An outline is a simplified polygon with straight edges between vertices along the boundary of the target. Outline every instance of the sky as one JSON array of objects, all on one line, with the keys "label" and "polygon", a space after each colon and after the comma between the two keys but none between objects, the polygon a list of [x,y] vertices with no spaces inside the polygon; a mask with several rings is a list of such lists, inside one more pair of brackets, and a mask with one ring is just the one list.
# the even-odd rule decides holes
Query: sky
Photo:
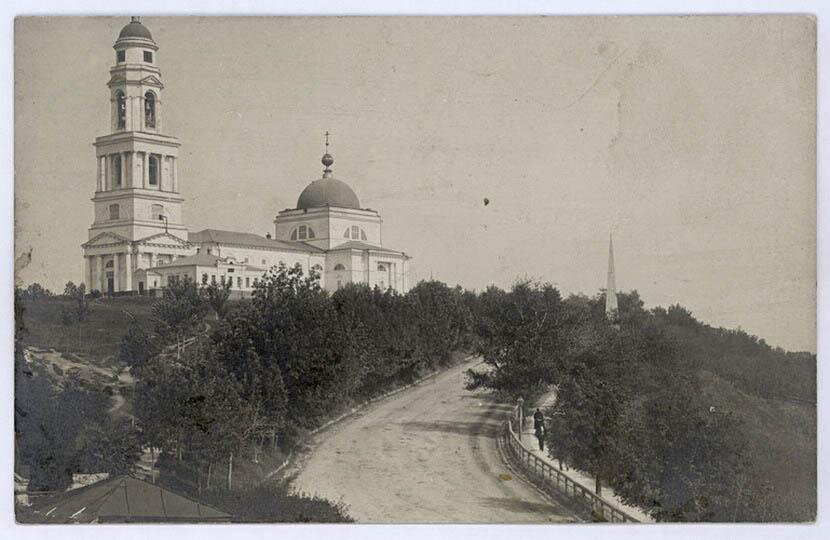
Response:
[{"label": "sky", "polygon": [[[384,246],[412,254],[410,280],[432,277],[478,291],[491,284],[506,288],[524,278],[553,283],[565,293],[595,294],[605,285],[609,233],[613,232],[617,288],[638,291],[647,306],[682,304],[708,324],[743,329],[786,349],[815,351],[816,148],[815,143],[815,24],[809,17],[700,17],[314,18],[142,18],[160,48],[156,56],[165,86],[162,113],[165,133],[180,138],[179,173],[186,225],[193,231],[208,227],[266,234],[276,213],[295,206],[300,191],[322,173],[323,133],[330,130],[334,176],[352,185],[363,206],[378,210],[384,219]],[[37,281],[58,292],[67,280],[80,281],[84,272],[81,247],[91,223],[96,163],[92,141],[109,130],[108,70],[114,62],[113,42],[128,18],[57,18],[18,18],[15,27],[15,186],[16,256],[31,250],[32,261],[16,275],[19,285]]]}]

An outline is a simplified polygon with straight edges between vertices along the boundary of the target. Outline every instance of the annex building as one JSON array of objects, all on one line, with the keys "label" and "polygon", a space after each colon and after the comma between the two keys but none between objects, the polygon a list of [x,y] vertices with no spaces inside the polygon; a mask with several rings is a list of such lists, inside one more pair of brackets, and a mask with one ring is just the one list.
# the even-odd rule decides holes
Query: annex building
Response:
[{"label": "annex building", "polygon": [[97,182],[93,199],[94,219],[82,248],[85,264],[84,282],[89,291],[97,289],[106,294],[131,293],[144,294],[164,287],[170,280],[188,278],[199,283],[230,281],[232,290],[247,292],[272,266],[300,264],[305,273],[314,268],[320,275],[322,288],[332,291],[352,282],[406,293],[408,254],[382,246],[382,218],[377,211],[362,207],[355,192],[344,182],[333,177],[327,141],[322,177],[311,182],[300,194],[295,207],[275,213],[273,236],[213,229],[190,232],[184,222],[183,211],[184,200],[179,193],[178,154],[179,140],[163,133],[163,85],[158,63],[158,48],[149,30],[135,17],[121,31],[115,43],[115,65],[110,68],[109,90],[111,117],[110,133],[96,138]]}]

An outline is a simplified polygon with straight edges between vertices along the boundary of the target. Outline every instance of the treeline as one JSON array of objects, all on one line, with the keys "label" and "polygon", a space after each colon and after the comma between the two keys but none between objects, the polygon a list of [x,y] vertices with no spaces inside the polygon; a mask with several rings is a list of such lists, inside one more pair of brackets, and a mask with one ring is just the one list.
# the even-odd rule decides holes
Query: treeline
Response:
[{"label": "treeline", "polygon": [[489,367],[486,372],[469,372],[469,386],[489,388],[508,398],[524,396],[528,403],[545,390],[555,387],[557,402],[547,413],[550,421],[546,442],[551,456],[594,475],[598,492],[608,484],[627,502],[646,508],[659,521],[755,521],[767,516],[767,487],[760,479],[748,480],[747,429],[736,417],[714,407],[704,399],[699,376],[700,369],[710,369],[749,390],[770,394],[807,395],[816,382],[802,366],[798,381],[775,387],[775,375],[789,374],[794,356],[778,351],[741,332],[714,329],[698,322],[681,306],[645,310],[637,292],[619,295],[619,310],[613,323],[604,314],[604,294],[592,298],[576,295],[563,299],[554,287],[521,282],[508,291],[491,288],[480,295],[472,308],[480,351]]},{"label": "treeline", "polygon": [[173,282],[153,307],[154,325],[151,331],[137,325],[126,334],[120,353],[136,380],[134,409],[143,444],[160,449],[171,466],[179,466],[178,475],[190,471],[194,484],[205,491],[227,484],[214,472],[218,465],[226,470],[241,459],[255,460],[262,452],[277,449],[287,452],[306,432],[360,401],[407,382],[451,361],[454,352],[470,347],[471,316],[461,291],[434,281],[420,283],[405,295],[351,284],[331,294],[320,287],[318,274],[305,275],[298,266],[275,268],[256,284],[250,299],[231,303],[220,286],[211,285],[201,289],[191,281]]}]

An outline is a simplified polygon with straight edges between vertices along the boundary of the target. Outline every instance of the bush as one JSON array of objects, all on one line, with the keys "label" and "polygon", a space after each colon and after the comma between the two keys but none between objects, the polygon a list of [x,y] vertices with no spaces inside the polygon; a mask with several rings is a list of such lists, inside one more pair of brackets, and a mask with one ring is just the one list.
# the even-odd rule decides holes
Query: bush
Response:
[{"label": "bush", "polygon": [[248,523],[349,523],[354,521],[347,515],[345,505],[341,503],[334,503],[317,496],[307,496],[290,492],[286,482],[280,482],[229,491],[219,489],[202,492],[201,499],[232,515],[235,522]]}]

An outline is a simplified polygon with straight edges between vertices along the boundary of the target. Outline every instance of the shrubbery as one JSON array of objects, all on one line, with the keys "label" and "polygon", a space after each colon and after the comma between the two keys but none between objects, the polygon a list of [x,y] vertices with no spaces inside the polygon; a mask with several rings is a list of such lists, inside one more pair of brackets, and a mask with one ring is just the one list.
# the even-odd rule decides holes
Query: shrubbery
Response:
[{"label": "shrubbery", "polygon": [[645,508],[661,521],[707,521],[758,520],[769,514],[767,509],[746,501],[767,500],[753,491],[756,486],[747,482],[749,456],[746,427],[732,415],[711,407],[704,401],[698,375],[702,369],[710,370],[751,392],[770,397],[780,396],[808,400],[815,395],[815,358],[806,354],[784,353],[743,332],[712,328],[699,322],[680,306],[645,310],[636,292],[619,295],[619,310],[615,325],[606,320],[603,297],[572,296],[563,301],[556,290],[547,285],[520,283],[507,292],[491,287],[472,304],[480,350],[490,370],[469,373],[469,388],[486,387],[512,399],[522,394],[529,403],[545,389],[556,387],[557,403],[548,413],[550,424],[546,442],[551,455],[595,476],[597,491],[610,484],[624,500]]},{"label": "shrubbery", "polygon": [[[469,345],[471,317],[461,291],[437,282],[422,282],[405,295],[351,284],[331,295],[321,288],[317,274],[304,275],[299,266],[274,268],[258,282],[249,300],[228,304],[222,290],[201,289],[189,280],[171,283],[153,309],[155,324],[153,331],[131,328],[122,343],[121,358],[131,366],[137,381],[133,408],[143,433],[143,442],[189,464],[189,470],[196,470],[197,485],[206,485],[212,464],[278,444],[285,449],[293,445],[298,436],[360,400],[409,381],[428,370],[449,363],[452,352]],[[210,305],[219,318],[207,335],[202,329]],[[304,500],[290,519],[302,519],[304,504],[319,504],[313,500]],[[256,491],[221,496],[256,497]],[[332,506],[332,521],[340,512]]]}]

